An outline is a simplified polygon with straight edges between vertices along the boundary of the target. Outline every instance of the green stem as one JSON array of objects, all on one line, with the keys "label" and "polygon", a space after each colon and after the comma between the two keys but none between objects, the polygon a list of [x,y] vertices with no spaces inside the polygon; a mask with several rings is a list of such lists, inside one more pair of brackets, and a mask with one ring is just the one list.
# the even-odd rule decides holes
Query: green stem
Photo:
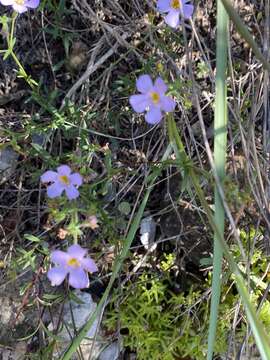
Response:
[{"label": "green stem", "polygon": [[8,50],[3,51],[7,54],[6,57],[10,54],[17,65],[19,69],[19,70],[23,77],[33,90],[35,84],[36,85],[38,84],[30,78],[26,72],[23,67],[13,50],[14,44],[14,38],[15,22],[18,14],[15,11],[12,15],[11,28],[9,36],[7,37],[8,49]]},{"label": "green stem", "polygon": [[17,17],[17,13],[15,11],[12,15],[12,19],[11,26],[10,36],[8,38],[8,47],[11,51],[13,49],[10,49],[10,46],[12,46],[13,37],[14,37],[15,22]]},{"label": "green stem", "polygon": [[[72,218],[73,228],[76,228],[77,231],[78,219],[78,212],[79,211],[75,210],[74,211],[72,214]],[[76,230],[73,234],[73,244],[77,244],[78,242],[78,234]]]},{"label": "green stem", "polygon": [[13,51],[12,49],[11,54],[11,55],[18,66],[22,74],[25,78],[28,78],[28,76],[19,60],[18,59],[16,55]]},{"label": "green stem", "polygon": [[12,54],[11,55],[18,67],[22,75],[22,76],[31,88],[34,89],[34,85],[37,86],[38,84],[32,79],[30,77],[26,72],[23,67],[16,55],[12,50],[10,54]]}]

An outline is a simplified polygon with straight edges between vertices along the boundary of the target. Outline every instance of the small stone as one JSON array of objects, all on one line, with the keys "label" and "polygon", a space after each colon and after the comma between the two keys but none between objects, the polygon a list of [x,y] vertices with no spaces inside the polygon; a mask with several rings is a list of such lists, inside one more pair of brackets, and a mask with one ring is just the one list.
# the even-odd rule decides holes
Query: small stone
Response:
[{"label": "small stone", "polygon": [[108,346],[104,349],[100,355],[98,360],[117,360],[119,357],[121,350],[121,345],[118,343],[120,342],[114,342]]},{"label": "small stone", "polygon": [[79,41],[78,41],[73,44],[68,60],[67,58],[67,67],[71,72],[80,71],[82,67],[86,64],[88,56],[88,47],[83,42]]},{"label": "small stone", "polygon": [[21,303],[13,299],[8,297],[4,297],[0,296],[0,307],[1,311],[0,316],[0,324],[7,326],[11,323],[16,321],[16,324],[19,325],[23,322],[24,318],[24,317],[23,313],[19,313],[18,317],[17,315],[16,317],[16,313],[20,307]]},{"label": "small stone", "polygon": [[151,248],[152,252],[156,247],[155,241],[156,229],[156,224],[154,220],[151,216],[149,216],[141,220],[140,232],[141,236],[140,237],[141,242],[146,250],[150,250]]},{"label": "small stone", "polygon": [[44,146],[46,142],[46,136],[45,138],[44,134],[34,133],[32,136],[32,143],[38,145],[42,147],[44,147]]}]

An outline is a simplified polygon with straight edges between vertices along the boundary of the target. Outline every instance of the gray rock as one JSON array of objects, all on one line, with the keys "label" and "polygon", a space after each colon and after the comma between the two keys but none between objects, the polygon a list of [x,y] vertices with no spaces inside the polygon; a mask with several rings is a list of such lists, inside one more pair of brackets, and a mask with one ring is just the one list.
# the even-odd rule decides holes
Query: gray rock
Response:
[{"label": "gray rock", "polygon": [[[77,290],[73,292],[80,301],[79,303],[72,300],[64,305],[62,317],[63,328],[56,334],[59,340],[57,343],[54,355],[54,359],[59,359],[60,356],[69,345],[74,336],[96,310],[97,305],[92,299],[91,294]],[[104,341],[100,335],[98,326],[99,324],[99,317],[97,317],[87,334],[87,337],[81,342],[80,351],[81,357],[74,355],[73,359],[80,359],[82,358],[86,360],[90,359],[93,360],[97,359],[101,351],[104,347]],[[48,328],[50,331],[54,330],[59,320],[59,314],[54,317],[54,325],[51,323]]]},{"label": "gray rock", "polygon": [[25,359],[26,349],[27,351],[27,346],[26,342],[18,342],[15,346],[14,348],[4,348],[6,347],[0,348],[0,359],[3,360],[21,360]]},{"label": "gray rock", "polygon": [[[80,291],[75,291],[74,293],[81,303],[78,303],[72,300],[68,303],[65,303],[64,307],[63,320],[64,327],[62,331],[58,335],[65,341],[69,341],[74,335],[74,323],[77,330],[83,326],[89,317],[96,309],[96,303],[92,299],[91,295],[89,293]],[[91,338],[95,336],[97,330],[98,324],[98,319],[96,319],[86,336]]]},{"label": "gray rock", "polygon": [[10,322],[11,323],[16,321],[17,325],[19,325],[23,322],[24,318],[24,314],[18,312],[18,317],[16,314],[17,311],[21,305],[21,302],[9,296],[1,296],[0,299],[0,310],[1,308],[0,317],[0,322],[1,326],[10,326]]},{"label": "gray rock", "polygon": [[19,155],[11,148],[13,147],[5,147],[4,149],[0,150],[0,184],[1,184],[8,180],[12,175],[17,165]]},{"label": "gray rock", "polygon": [[113,342],[102,351],[100,355],[98,360],[117,360],[119,357],[121,350],[121,344],[120,346],[119,342]]},{"label": "gray rock", "polygon": [[[38,308],[34,305],[22,305],[24,295],[20,295],[20,289],[27,284],[31,283],[33,279],[33,275],[32,271],[27,271],[27,272],[13,280],[7,280],[5,284],[0,285],[0,344],[12,348],[16,345],[18,338],[23,338],[30,334],[38,326],[39,316]],[[31,304],[31,294],[29,294],[28,300]]]}]

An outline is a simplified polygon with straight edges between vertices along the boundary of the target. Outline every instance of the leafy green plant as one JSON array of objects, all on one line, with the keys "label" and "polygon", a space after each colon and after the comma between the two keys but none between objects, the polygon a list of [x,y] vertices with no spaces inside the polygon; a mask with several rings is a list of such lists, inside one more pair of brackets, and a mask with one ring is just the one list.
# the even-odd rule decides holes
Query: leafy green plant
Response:
[{"label": "leafy green plant", "polygon": [[[162,270],[158,275],[145,270],[136,281],[132,281],[125,286],[119,295],[119,290],[115,290],[105,323],[109,330],[115,330],[119,322],[124,334],[124,345],[136,352],[139,360],[158,359],[172,360],[176,358],[189,356],[197,360],[205,359],[207,351],[207,330],[209,323],[207,316],[209,309],[208,299],[205,292],[210,284],[205,283],[203,288],[195,288],[191,287],[188,293],[177,294],[172,292],[169,271],[172,265],[173,254],[169,254],[161,263]],[[233,317],[232,309],[239,296],[229,296],[221,305],[217,339],[214,349],[216,353],[226,352],[228,331]]]},{"label": "leafy green plant", "polygon": [[[207,330],[209,326],[209,298],[207,294],[211,283],[212,273],[209,273],[208,279],[201,286],[193,287],[186,293],[174,293],[171,289],[170,270],[174,265],[175,256],[171,254],[165,254],[159,265],[160,270],[158,274],[145,270],[136,280],[132,279],[122,290],[115,289],[105,322],[106,327],[112,332],[120,325],[123,332],[124,345],[137,353],[138,360],[159,359],[173,360],[178,357],[190,357],[196,360],[205,359],[207,351]],[[234,316],[234,309],[240,298],[234,291],[233,286],[235,279],[231,274],[224,285],[221,296],[221,302],[219,306],[219,318],[216,339],[213,350],[215,354],[221,354],[227,352],[228,338]],[[265,272],[267,260],[260,251],[256,251],[251,260],[252,267],[251,272],[251,277]],[[259,317],[267,331],[270,327],[270,303],[267,299],[262,305],[259,313]],[[247,318],[244,314],[244,309],[241,305],[241,324],[233,341],[241,343],[246,333]],[[262,295],[263,286],[255,289],[252,298],[252,304],[257,307]],[[241,256],[234,245],[231,250],[236,257]],[[250,336],[249,343],[254,346],[254,338]],[[262,283],[266,285],[266,281]]]}]

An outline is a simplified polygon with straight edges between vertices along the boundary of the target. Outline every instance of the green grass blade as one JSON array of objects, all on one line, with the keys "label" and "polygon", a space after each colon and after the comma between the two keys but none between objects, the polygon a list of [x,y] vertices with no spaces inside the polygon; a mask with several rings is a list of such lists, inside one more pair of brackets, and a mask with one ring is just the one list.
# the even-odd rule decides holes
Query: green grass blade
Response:
[{"label": "green grass blade", "polygon": [[[245,285],[245,283],[241,273],[231,254],[228,246],[220,232],[219,228],[216,225],[211,208],[209,206],[206,200],[203,192],[196,175],[191,165],[188,169],[190,178],[193,184],[196,193],[206,213],[210,225],[216,235],[216,239],[218,240],[229,265],[230,269],[235,275],[235,279],[238,291],[244,304],[247,316],[259,351],[263,360],[270,360],[270,339],[265,333],[263,325],[256,315],[256,312],[250,300],[249,294]],[[172,135],[171,141],[179,153],[178,156],[187,157],[186,153],[183,152],[184,147],[173,118],[169,116],[168,121],[169,121]]]},{"label": "green grass blade", "polygon": [[[217,0],[217,47],[216,54],[217,58],[216,65],[216,96],[215,109],[214,132],[214,159],[216,172],[222,185],[225,175],[226,152],[227,142],[227,94],[226,83],[227,61],[228,27],[228,16],[221,0]],[[213,271],[211,304],[210,311],[210,319],[208,339],[208,343],[207,360],[212,360],[216,336],[216,332],[221,289],[222,253],[222,247],[217,238],[217,234],[215,231],[214,236]],[[222,237],[224,236],[224,225],[225,217],[223,205],[217,186],[215,186],[215,212],[214,221]]]},{"label": "green grass blade", "polygon": [[245,307],[246,312],[249,323],[251,328],[258,348],[260,353],[263,360],[270,360],[270,341],[267,337],[264,331],[256,313],[254,308],[249,300],[249,296],[242,276],[236,276],[236,281],[239,293],[240,294]]},{"label": "green grass blade", "polygon": [[[124,243],[124,245],[120,255],[115,261],[113,271],[108,285],[102,297],[97,306],[96,310],[81,329],[77,335],[73,340],[63,356],[62,355],[61,360],[70,360],[72,356],[76,351],[80,345],[81,341],[85,338],[89,330],[97,317],[101,312],[106,303],[113,285],[121,269],[123,262],[127,256],[131,245],[135,237],[137,231],[140,225],[148,199],[153,188],[153,185],[158,175],[160,170],[157,170],[156,174],[152,174],[147,190],[141,204],[135,217],[132,223],[129,231]],[[162,159],[162,161],[166,160],[169,156],[172,150],[171,145],[169,145]]]}]

